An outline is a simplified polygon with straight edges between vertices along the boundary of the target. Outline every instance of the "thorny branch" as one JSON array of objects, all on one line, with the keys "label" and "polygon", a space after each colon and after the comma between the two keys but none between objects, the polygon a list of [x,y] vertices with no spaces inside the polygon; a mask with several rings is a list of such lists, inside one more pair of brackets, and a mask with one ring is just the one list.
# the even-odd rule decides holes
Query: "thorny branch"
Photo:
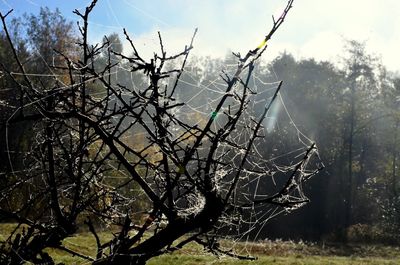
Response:
[{"label": "thorny branch", "polygon": [[[189,44],[179,54],[167,56],[160,32],[159,39],[161,54],[155,54],[148,62],[142,57],[125,28],[123,33],[134,51],[129,56],[113,50],[109,39],[102,45],[91,46],[88,42],[89,17],[98,2],[94,0],[83,12],[73,11],[84,21],[82,26],[78,23],[81,39],[78,44],[82,58],[71,58],[60,53],[64,59],[63,72],[70,84],[62,87],[56,81],[49,87],[37,90],[27,75],[14,50],[14,56],[28,86],[14,81],[25,96],[25,104],[20,106],[22,116],[11,116],[9,123],[25,120],[34,123],[36,141],[32,149],[33,156],[28,160],[30,170],[1,191],[13,197],[15,192],[28,190],[32,193],[17,206],[1,209],[1,216],[11,219],[28,228],[28,232],[15,229],[0,250],[0,260],[11,264],[25,261],[38,262],[51,262],[51,258],[43,250],[49,247],[55,247],[98,264],[143,264],[151,257],[179,249],[191,242],[197,242],[214,253],[240,258],[254,259],[222,249],[217,242],[218,236],[242,222],[250,215],[257,215],[267,207],[295,208],[307,202],[301,185],[323,168],[309,169],[310,161],[319,160],[315,143],[305,150],[305,156],[285,172],[287,181],[276,194],[264,199],[253,199],[241,194],[255,191],[250,184],[252,178],[272,178],[271,164],[263,166],[264,158],[253,151],[262,139],[263,123],[282,86],[281,82],[261,115],[256,119],[250,103],[257,93],[251,87],[251,77],[257,61],[266,49],[268,42],[284,21],[294,1],[288,2],[281,16],[276,20],[261,45],[250,51],[243,57],[235,53],[239,63],[232,75],[224,74],[225,88],[209,116],[203,117],[204,125],[194,124],[178,114],[188,103],[178,101],[180,82],[185,74],[185,68],[197,32],[196,28]],[[62,243],[65,238],[75,234],[83,217],[89,217],[85,223],[95,238],[98,251],[95,258],[67,249]],[[113,71],[121,66],[130,70],[130,74],[138,76],[132,87],[113,77]],[[113,239],[103,243],[98,228],[105,225],[120,228]],[[13,46],[5,21],[10,12],[0,16],[9,42]],[[44,204],[50,206],[35,213],[29,212],[29,208]],[[94,87],[102,89],[101,97],[91,92]],[[96,65],[99,58],[105,59],[105,65]],[[127,140],[138,139],[139,143],[133,144]],[[118,62],[111,60],[112,56],[118,58]],[[146,136],[139,139],[140,133]]]}]

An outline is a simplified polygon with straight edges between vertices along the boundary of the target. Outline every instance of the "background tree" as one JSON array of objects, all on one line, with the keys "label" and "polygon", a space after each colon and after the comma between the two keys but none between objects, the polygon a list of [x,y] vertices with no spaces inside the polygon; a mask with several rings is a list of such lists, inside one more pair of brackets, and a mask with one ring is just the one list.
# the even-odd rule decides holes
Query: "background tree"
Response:
[{"label": "background tree", "polygon": [[[27,36],[26,39],[32,54],[29,67],[37,73],[41,73],[42,75],[39,80],[37,80],[39,87],[41,85],[45,87],[51,86],[55,75],[61,74],[59,68],[64,66],[64,60],[60,53],[71,58],[77,57],[77,50],[75,46],[76,38],[72,22],[66,20],[58,9],[52,11],[47,7],[41,7],[38,15],[28,14],[24,15],[25,21],[24,25]],[[35,78],[31,76],[32,82],[36,82]],[[44,78],[44,74],[50,75],[48,78]],[[62,76],[57,77],[62,81]]]},{"label": "background tree", "polygon": [[[17,19],[12,19],[9,29],[9,34],[15,44],[13,50],[8,41],[4,30],[0,31],[0,122],[0,162],[1,186],[6,185],[12,181],[15,181],[24,169],[23,159],[29,150],[29,145],[30,141],[28,136],[30,131],[30,122],[22,122],[17,125],[11,125],[7,123],[10,117],[20,115],[19,107],[24,104],[24,97],[22,92],[15,87],[15,82],[25,83],[22,75],[18,75],[18,64],[13,60],[14,52],[25,62],[29,59],[29,54],[26,41],[22,38],[20,30],[21,26],[21,20]],[[6,202],[14,205],[20,200],[16,197],[14,200]],[[7,70],[13,73],[12,76],[7,74]],[[13,172],[12,176],[10,176],[9,172]],[[3,205],[4,201],[0,204]]]}]

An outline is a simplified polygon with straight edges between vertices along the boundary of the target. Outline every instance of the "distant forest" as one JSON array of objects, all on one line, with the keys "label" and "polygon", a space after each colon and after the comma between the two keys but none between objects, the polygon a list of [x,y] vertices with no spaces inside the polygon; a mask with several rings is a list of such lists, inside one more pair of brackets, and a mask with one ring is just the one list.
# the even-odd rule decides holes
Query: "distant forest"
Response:
[{"label": "distant forest", "polygon": [[[286,52],[269,62],[256,65],[250,83],[251,87],[256,87],[258,94],[254,106],[273,95],[272,87],[283,79],[282,89],[263,125],[266,137],[265,146],[258,146],[266,160],[274,158],[276,165],[289,165],[295,158],[289,154],[299,148],[299,143],[309,140],[316,143],[320,157],[326,168],[306,183],[304,192],[311,202],[288,215],[284,213],[265,224],[257,239],[274,238],[319,241],[362,241],[386,243],[400,243],[400,178],[399,174],[400,136],[400,78],[393,73],[388,72],[375,55],[369,54],[364,43],[353,40],[347,40],[339,63],[297,58]],[[56,12],[43,8],[39,15],[26,15],[9,23],[9,30],[26,73],[31,73],[30,78],[40,86],[46,86],[47,81],[50,85],[52,75],[61,74],[63,70],[49,67],[60,64],[64,56],[79,57],[75,44],[79,35],[73,24]],[[20,104],[20,96],[14,88],[14,81],[23,79],[6,38],[4,31],[0,31],[0,188],[7,185],[9,177],[14,177],[25,170],[28,163],[31,143],[35,140],[34,129],[29,121],[8,124],[7,120],[13,115]],[[221,69],[228,73],[232,70],[236,63],[234,55],[227,55],[225,59],[202,57],[190,57],[177,89],[178,100],[192,103],[191,107],[175,115],[184,115],[186,120],[204,123],[212,111],[213,100],[222,90],[220,83]],[[110,82],[126,86],[147,85],[143,79],[131,73],[127,62],[121,62],[121,66],[110,74]],[[104,37],[104,43],[110,44],[116,53],[123,53],[121,37],[117,33]],[[97,67],[122,60],[117,55],[99,56]],[[20,194],[11,200],[2,198],[0,202],[8,207],[18,204],[20,197],[29,196],[29,189],[25,194]],[[100,96],[105,92],[99,83],[93,82],[90,86],[90,94]],[[132,146],[143,144],[143,134],[139,132],[131,141]],[[255,192],[262,194],[264,189],[270,189],[259,183]],[[14,73],[12,78],[3,72],[2,66]],[[264,104],[257,115],[261,114]],[[39,204],[31,207],[43,207]]]}]

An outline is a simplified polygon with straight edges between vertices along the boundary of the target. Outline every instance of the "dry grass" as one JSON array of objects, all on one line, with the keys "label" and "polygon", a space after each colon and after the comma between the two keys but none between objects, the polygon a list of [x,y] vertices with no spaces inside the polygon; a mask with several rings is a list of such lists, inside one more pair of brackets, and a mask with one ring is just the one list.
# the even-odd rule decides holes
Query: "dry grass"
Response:
[{"label": "dry grass", "polygon": [[[395,265],[400,264],[400,247],[373,245],[350,245],[346,246],[338,245],[320,245],[301,242],[283,241],[278,240],[276,241],[268,241],[248,243],[237,243],[233,245],[234,250],[244,255],[252,255],[259,258],[255,261],[247,261],[224,257],[218,258],[203,251],[202,248],[195,244],[190,244],[182,250],[151,259],[148,264],[153,265],[159,264],[172,265],[180,264],[185,265],[242,265],[246,264],[257,265],[268,265],[272,264],[277,265]],[[83,254],[94,257],[96,253],[95,241],[92,235],[86,232],[83,232],[73,237],[66,238],[62,243],[70,249],[78,251]],[[88,261],[78,257],[72,257],[61,250],[47,249],[47,252],[55,259],[56,263],[73,264],[91,264]],[[15,224],[0,224],[0,241],[4,241],[7,235],[15,226]],[[112,238],[111,232],[103,232],[99,234],[103,241]],[[231,246],[233,242],[226,241],[221,243],[224,246]]]}]

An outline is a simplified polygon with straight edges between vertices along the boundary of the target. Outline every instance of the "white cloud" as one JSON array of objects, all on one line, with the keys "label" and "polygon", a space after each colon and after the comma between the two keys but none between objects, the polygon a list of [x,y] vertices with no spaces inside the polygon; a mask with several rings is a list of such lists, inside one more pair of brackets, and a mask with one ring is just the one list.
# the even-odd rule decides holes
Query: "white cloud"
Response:
[{"label": "white cloud", "polygon": [[[167,56],[176,53],[182,52],[184,50],[185,46],[190,44],[190,40],[195,30],[191,31],[183,29],[168,29],[170,30],[160,31],[163,42],[164,48],[167,52]],[[136,48],[142,57],[148,59],[152,57],[155,52],[160,54],[160,44],[158,35],[157,30],[153,30],[146,33],[136,36],[128,32],[128,33],[133,40]],[[128,41],[124,40],[123,42],[124,52],[128,55],[132,50],[131,46]]]},{"label": "white cloud", "polygon": [[[298,45],[299,55],[306,57],[314,57],[321,60],[333,59],[340,55],[343,44],[343,39],[353,39],[367,42],[367,51],[382,56],[383,64],[387,66],[390,70],[400,70],[400,66],[395,58],[400,58],[398,48],[400,45],[400,1],[392,0],[374,1],[376,0],[357,0],[349,1],[345,0],[325,1],[303,0],[305,1],[298,1],[294,9],[292,18],[285,26],[289,29],[283,37],[286,41],[291,40]],[[303,34],[307,36],[299,41],[298,34]]]},{"label": "white cloud", "polygon": [[[267,60],[286,50],[301,58],[313,57],[319,60],[335,60],[341,53],[343,46],[343,39],[353,39],[367,42],[368,51],[382,56],[383,63],[391,70],[400,70],[400,66],[397,61],[400,42],[400,0],[352,0],[321,1],[311,0],[295,0],[294,6],[285,22],[270,42],[269,51],[266,55]],[[279,16],[287,2],[282,0],[263,1],[259,0],[211,0],[195,1],[173,0],[163,1],[159,0],[142,7],[138,2],[134,4],[144,12],[151,12],[151,5],[155,5],[151,17],[144,15],[141,19],[147,20],[147,24],[153,25],[147,31],[132,36],[138,45],[139,50],[143,50],[150,57],[153,51],[159,51],[157,30],[161,30],[167,51],[171,53],[182,51],[184,45],[188,44],[195,28],[200,28],[195,41],[195,47],[194,54],[224,57],[229,50],[245,53],[250,49],[256,47],[270,28],[272,22],[271,15]],[[135,24],[126,26],[134,31]],[[132,14],[141,15],[137,11],[132,10]],[[121,16],[121,24],[126,20]]]},{"label": "white cloud", "polygon": [[[285,2],[274,0],[273,4],[254,0],[244,1],[233,0],[229,2],[205,0],[206,1],[186,1],[188,2],[175,1],[176,5],[180,6],[180,11],[183,15],[179,28],[175,28],[162,26],[160,28],[168,50],[172,52],[181,51],[185,44],[188,44],[195,28],[199,28],[195,41],[193,53],[197,55],[209,55],[217,57],[224,57],[228,51],[232,51],[244,53],[258,46],[271,27],[272,21],[270,10],[278,10],[280,11],[275,12],[280,14]],[[143,49],[149,50],[152,48],[158,49],[157,31],[154,29],[136,37],[135,39]],[[271,43],[272,46],[275,39]]]}]

